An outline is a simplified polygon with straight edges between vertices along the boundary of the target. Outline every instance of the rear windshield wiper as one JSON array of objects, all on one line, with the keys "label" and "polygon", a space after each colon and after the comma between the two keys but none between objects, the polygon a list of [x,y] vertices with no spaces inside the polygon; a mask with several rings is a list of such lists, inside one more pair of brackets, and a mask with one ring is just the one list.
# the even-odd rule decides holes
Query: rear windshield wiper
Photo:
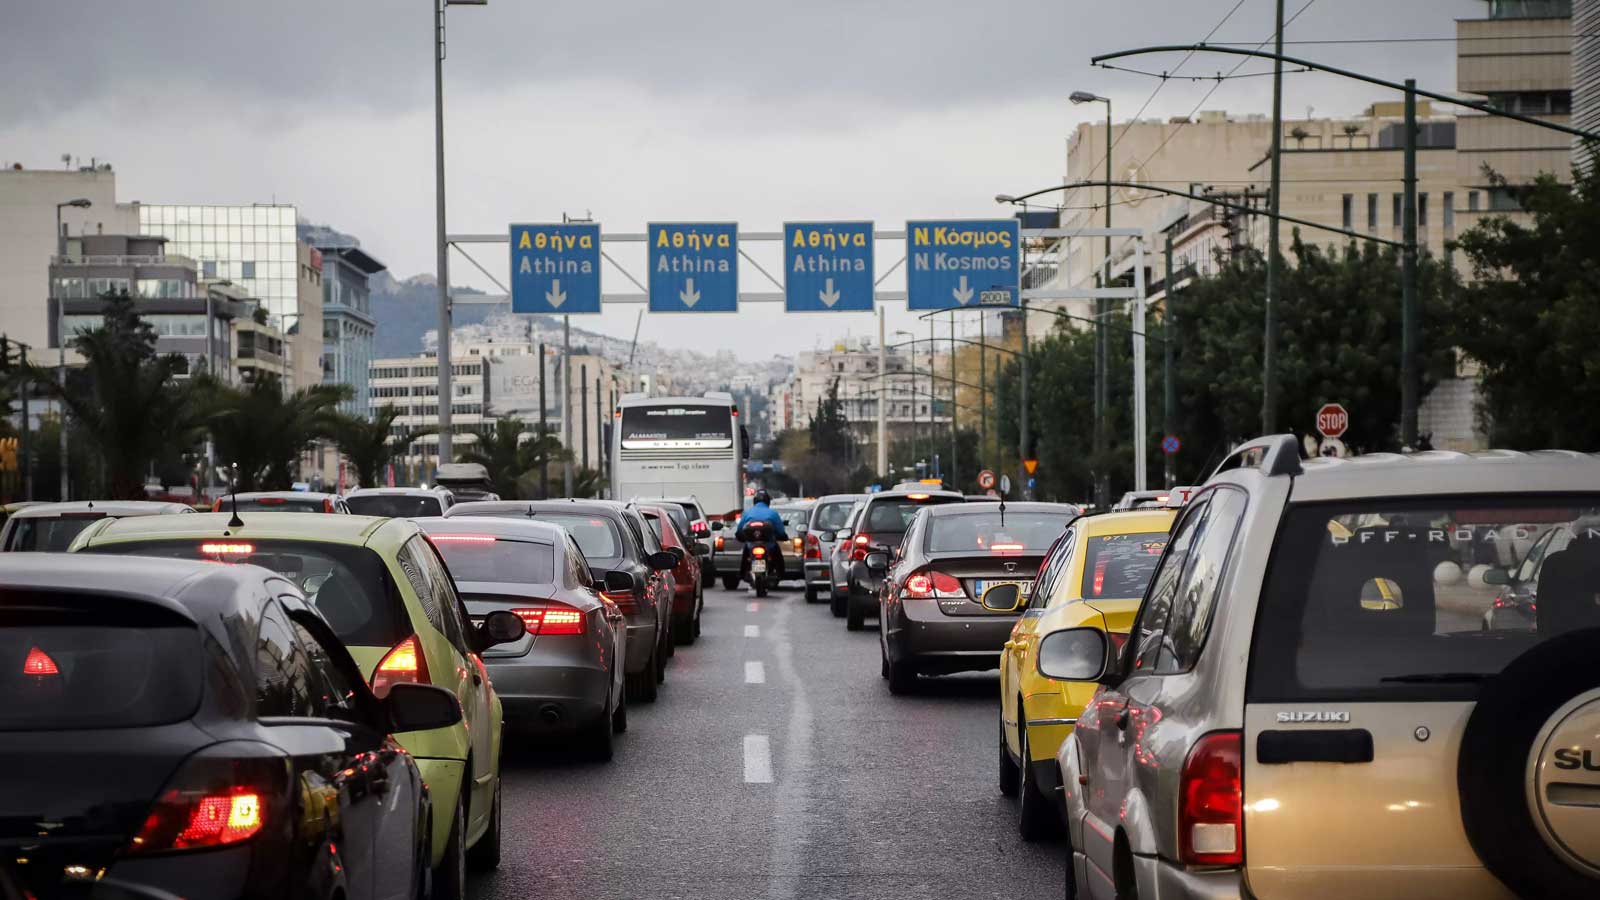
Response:
[{"label": "rear windshield wiper", "polygon": [[1463,672],[1441,672],[1439,673],[1419,673],[1381,677],[1379,682],[1392,683],[1431,684],[1478,683],[1491,677],[1485,673]]}]

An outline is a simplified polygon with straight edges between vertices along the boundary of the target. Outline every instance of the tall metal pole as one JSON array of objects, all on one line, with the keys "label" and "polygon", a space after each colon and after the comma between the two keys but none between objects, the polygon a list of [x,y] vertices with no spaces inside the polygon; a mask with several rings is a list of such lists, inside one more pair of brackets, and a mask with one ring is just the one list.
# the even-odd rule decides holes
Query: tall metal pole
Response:
[{"label": "tall metal pole", "polygon": [[[540,367],[539,378],[539,433],[541,441],[549,435],[547,417],[546,372],[549,365],[545,350],[545,345],[542,341],[538,346]],[[540,468],[540,499],[548,499],[549,491],[548,453],[544,451],[541,455]]]},{"label": "tall metal pole", "polygon": [[19,349],[22,377],[20,383],[21,427],[20,444],[20,464],[23,475],[23,499],[34,500],[34,486],[32,465],[30,408],[29,395],[32,389],[31,382],[27,377],[29,347],[25,344],[19,344]]},{"label": "tall metal pole", "polygon": [[560,389],[562,397],[561,403],[562,411],[565,457],[563,461],[563,496],[571,498],[573,491],[573,473],[571,448],[572,444],[572,423],[570,316],[563,316],[563,335],[562,372]]},{"label": "tall metal pole", "polygon": [[1284,0],[1276,0],[1275,54],[1280,58],[1274,59],[1272,131],[1270,145],[1269,236],[1264,316],[1262,434],[1273,434],[1277,431],[1276,418],[1278,391],[1276,365],[1278,284],[1280,271],[1280,223],[1279,216],[1281,201],[1282,81],[1283,65],[1281,57],[1283,50]]},{"label": "tall metal pole", "polygon": [[442,465],[453,461],[452,418],[451,355],[450,351],[452,318],[449,288],[448,249],[446,239],[446,206],[442,67],[445,51],[445,7],[448,0],[434,0],[433,6],[435,37],[435,126],[436,184],[436,265],[438,316],[439,325],[437,347],[438,373],[438,463]]},{"label": "tall metal pole", "polygon": [[[59,500],[65,502],[69,500],[69,470],[68,433],[66,408],[63,400],[58,400],[59,450]],[[65,354],[66,337],[64,309],[66,297],[57,300],[58,385],[64,398],[67,383]],[[58,258],[64,257],[64,237],[61,224],[61,211],[63,204],[57,204],[56,209],[56,241]]]},{"label": "tall metal pole", "polygon": [[981,309],[979,313],[980,331],[979,339],[980,357],[980,437],[978,465],[982,468],[991,461],[988,451],[988,405],[986,353],[986,315]]},{"label": "tall metal pole", "polygon": [[934,462],[937,444],[936,411],[937,388],[935,380],[936,356],[935,330],[934,321],[930,316],[928,321],[929,329],[929,384],[928,451],[928,477],[934,477]]},{"label": "tall metal pole", "polygon": [[602,487],[606,482],[606,470],[607,444],[605,440],[606,423],[605,412],[605,399],[603,395],[602,385],[603,379],[597,377],[594,382],[596,464],[595,468],[599,476],[599,483]]},{"label": "tall metal pole", "polygon": [[877,416],[877,435],[876,470],[879,477],[886,477],[888,470],[888,451],[886,427],[886,409],[889,399],[887,394],[885,320],[883,306],[878,307],[878,398],[876,406]]},{"label": "tall metal pole", "polygon": [[959,473],[959,444],[958,409],[959,399],[957,383],[957,358],[956,321],[953,309],[950,316],[951,341],[950,364],[950,386],[951,404],[950,408],[951,442],[950,464],[951,480],[956,486],[956,490],[960,488]]},{"label": "tall metal pole", "polygon": [[1133,333],[1132,337],[1134,412],[1134,466],[1135,490],[1142,491],[1147,488],[1148,441],[1147,408],[1146,338],[1146,295],[1144,253],[1144,243],[1142,237],[1135,240],[1134,284],[1135,288]]},{"label": "tall metal pole", "polygon": [[[1106,420],[1109,404],[1108,370],[1109,338],[1105,322],[1110,303],[1102,297],[1096,300],[1096,451],[1098,459],[1103,460],[1109,446],[1109,429]],[[1113,135],[1112,101],[1107,97],[1105,101],[1107,117],[1105,163],[1106,181],[1104,200],[1105,204],[1105,224],[1108,232],[1104,239],[1104,253],[1102,287],[1111,287],[1111,269],[1112,239],[1109,231],[1112,226]],[[1102,464],[1098,464],[1096,483],[1097,506],[1104,508],[1109,502],[1109,478]]]},{"label": "tall metal pole", "polygon": [[[1027,300],[1021,299],[1021,308],[1020,397],[1019,430],[1019,446],[1020,456],[1025,460],[1031,458],[1030,405],[1029,393],[1030,379],[1028,322]],[[1024,499],[1033,500],[1033,490],[1028,487],[1025,479],[1023,495]],[[1024,469],[1025,477],[1032,478],[1031,474]]]},{"label": "tall metal pole", "polygon": [[1418,415],[1420,387],[1418,356],[1420,326],[1417,305],[1418,252],[1417,241],[1417,135],[1415,79],[1407,79],[1404,106],[1404,177],[1402,275],[1402,403],[1401,442],[1404,449],[1416,450],[1418,438]]},{"label": "tall metal pole", "polygon": [[580,394],[579,409],[581,417],[580,424],[581,466],[585,469],[589,468],[589,423],[588,406],[589,392],[587,374],[587,364],[580,365],[580,373],[579,382]]},{"label": "tall metal pole", "polygon": [[[1165,249],[1165,307],[1163,315],[1163,407],[1162,426],[1163,437],[1171,435],[1176,422],[1176,390],[1173,378],[1173,351],[1175,340],[1176,310],[1176,291],[1173,261],[1173,235],[1170,229],[1166,234]],[[1176,484],[1175,465],[1175,454],[1164,452],[1164,487],[1170,488]]]}]

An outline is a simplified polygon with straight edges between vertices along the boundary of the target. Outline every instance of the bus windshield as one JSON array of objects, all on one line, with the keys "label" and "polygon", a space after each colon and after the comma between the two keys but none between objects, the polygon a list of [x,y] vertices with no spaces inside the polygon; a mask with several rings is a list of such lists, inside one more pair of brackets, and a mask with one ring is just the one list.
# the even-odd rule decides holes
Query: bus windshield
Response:
[{"label": "bus windshield", "polygon": [[624,407],[621,419],[621,444],[623,449],[717,449],[733,447],[734,436],[731,409],[727,405],[704,404],[684,404],[678,405]]}]

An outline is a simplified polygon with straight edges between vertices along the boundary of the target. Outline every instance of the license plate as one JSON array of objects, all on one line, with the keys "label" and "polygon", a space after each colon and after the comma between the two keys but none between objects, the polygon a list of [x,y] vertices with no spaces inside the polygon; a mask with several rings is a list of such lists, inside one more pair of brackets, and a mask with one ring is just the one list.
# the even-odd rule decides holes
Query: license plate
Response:
[{"label": "license plate", "polygon": [[751,564],[751,571],[753,575],[764,575],[767,571],[767,563],[763,560],[753,560]]},{"label": "license plate", "polygon": [[1001,585],[1014,584],[1019,586],[1022,598],[1026,599],[1030,596],[1033,585],[1033,580],[980,580],[973,581],[973,591],[975,596],[981,599],[986,590]]}]

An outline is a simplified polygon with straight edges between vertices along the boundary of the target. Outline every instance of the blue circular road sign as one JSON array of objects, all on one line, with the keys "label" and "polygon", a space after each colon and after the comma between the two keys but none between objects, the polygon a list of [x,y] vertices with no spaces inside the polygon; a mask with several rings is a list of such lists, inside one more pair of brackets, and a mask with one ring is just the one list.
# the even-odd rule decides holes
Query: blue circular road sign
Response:
[{"label": "blue circular road sign", "polygon": [[1177,436],[1169,435],[1163,439],[1161,446],[1164,453],[1170,455],[1175,454],[1181,449],[1181,442]]}]

